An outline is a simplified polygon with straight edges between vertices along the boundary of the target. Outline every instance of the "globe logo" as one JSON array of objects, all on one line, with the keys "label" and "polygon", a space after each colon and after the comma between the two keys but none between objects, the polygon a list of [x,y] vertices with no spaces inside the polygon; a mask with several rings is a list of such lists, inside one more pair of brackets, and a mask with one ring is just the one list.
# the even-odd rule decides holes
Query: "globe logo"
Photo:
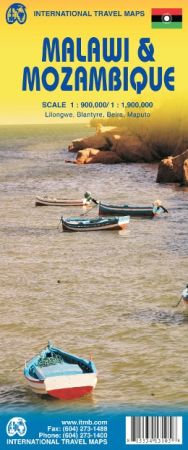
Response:
[{"label": "globe logo", "polygon": [[6,16],[6,20],[8,24],[12,24],[16,22],[20,23],[18,24],[23,24],[26,22],[27,16],[26,12],[26,8],[23,4],[19,3],[14,3],[7,9]]},{"label": "globe logo", "polygon": [[27,431],[26,420],[20,417],[14,417],[8,422],[6,428],[6,432],[9,437],[12,437],[17,434],[21,437],[25,435]]}]

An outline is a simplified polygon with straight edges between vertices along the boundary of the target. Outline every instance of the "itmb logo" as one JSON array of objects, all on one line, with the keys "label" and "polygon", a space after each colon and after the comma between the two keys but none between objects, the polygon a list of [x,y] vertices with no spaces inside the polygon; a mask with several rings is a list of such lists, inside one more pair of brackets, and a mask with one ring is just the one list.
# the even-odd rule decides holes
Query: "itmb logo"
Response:
[{"label": "itmb logo", "polygon": [[20,417],[14,417],[7,423],[6,430],[8,436],[11,437],[12,437],[17,434],[21,437],[25,435],[27,431],[26,420]]},{"label": "itmb logo", "polygon": [[7,9],[6,16],[6,20],[8,24],[13,24],[16,22],[20,23],[18,24],[23,24],[26,22],[27,16],[26,12],[26,8],[23,4],[19,3],[14,3]]}]

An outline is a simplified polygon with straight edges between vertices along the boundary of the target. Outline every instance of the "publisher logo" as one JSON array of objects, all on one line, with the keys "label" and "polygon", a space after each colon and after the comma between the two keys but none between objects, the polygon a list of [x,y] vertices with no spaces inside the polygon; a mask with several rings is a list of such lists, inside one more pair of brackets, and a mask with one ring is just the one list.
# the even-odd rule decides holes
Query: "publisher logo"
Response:
[{"label": "publisher logo", "polygon": [[7,9],[6,16],[6,20],[8,24],[13,24],[16,22],[20,23],[18,24],[23,24],[26,22],[27,16],[26,12],[26,8],[23,4],[19,3],[14,3]]},{"label": "publisher logo", "polygon": [[6,428],[6,432],[9,437],[12,437],[17,434],[21,437],[25,435],[27,431],[26,420],[20,417],[14,417],[8,422]]}]

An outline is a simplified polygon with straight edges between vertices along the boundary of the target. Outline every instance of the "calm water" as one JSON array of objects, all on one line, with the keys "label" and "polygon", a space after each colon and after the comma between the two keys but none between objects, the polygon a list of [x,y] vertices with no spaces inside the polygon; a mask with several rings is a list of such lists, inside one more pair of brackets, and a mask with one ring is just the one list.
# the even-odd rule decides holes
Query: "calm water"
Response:
[{"label": "calm water", "polygon": [[[100,165],[77,166],[63,163],[67,155],[66,149],[71,140],[93,132],[84,126],[31,126],[19,127],[0,127],[0,241],[1,247],[0,270],[0,335],[1,339],[0,360],[1,373],[0,398],[0,408],[30,408],[46,410],[66,410],[70,408],[104,409],[107,405],[122,407],[141,405],[188,405],[187,377],[188,371],[188,320],[181,307],[173,308],[179,298],[182,289],[187,281],[187,262],[188,192],[172,185],[160,186],[155,183],[157,169],[156,165],[137,164],[108,166]],[[91,353],[99,372],[98,383],[93,395],[70,403],[40,397],[30,391],[25,382],[22,372],[24,362],[44,347],[49,339],[58,347],[87,358]],[[83,214],[82,208],[34,207],[35,196],[44,194],[81,198],[86,190],[90,190],[95,198],[108,201],[150,205],[155,199],[161,199],[169,214],[153,220],[131,220],[128,232],[62,233],[59,227],[59,220],[62,213],[66,216]],[[90,216],[98,213],[95,208]]]}]

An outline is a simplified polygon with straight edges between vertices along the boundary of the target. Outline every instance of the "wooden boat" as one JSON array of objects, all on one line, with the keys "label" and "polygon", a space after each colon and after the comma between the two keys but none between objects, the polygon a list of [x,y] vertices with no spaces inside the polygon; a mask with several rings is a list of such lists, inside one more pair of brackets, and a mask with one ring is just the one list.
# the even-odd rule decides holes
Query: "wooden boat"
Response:
[{"label": "wooden boat", "polygon": [[81,206],[88,205],[92,202],[86,200],[85,198],[81,199],[77,199],[57,198],[51,198],[47,196],[43,197],[36,196],[35,206]]},{"label": "wooden boat", "polygon": [[106,215],[111,216],[109,215],[123,216],[128,215],[132,217],[152,218],[156,216],[161,214],[163,212],[168,212],[162,205],[158,205],[154,204],[154,205],[150,207],[146,206],[140,206],[120,205],[116,205],[106,204],[99,202],[99,215],[103,215],[102,216]]},{"label": "wooden boat", "polygon": [[91,392],[95,387],[97,383],[97,373],[95,365],[91,360],[86,360],[65,352],[48,343],[47,347],[25,364],[24,375],[32,391],[38,394],[47,394],[53,397],[66,400],[71,399],[78,398]]},{"label": "wooden boat", "polygon": [[163,212],[168,212],[161,204],[161,200],[156,200],[153,204],[153,206],[131,206],[127,204],[123,205],[118,205],[106,204],[101,202],[97,200],[92,197],[90,192],[86,192],[85,195],[85,199],[88,201],[92,201],[94,204],[99,205],[99,215],[116,216],[124,216],[128,215],[132,217],[137,217],[152,218],[157,215],[159,215]]},{"label": "wooden boat", "polygon": [[120,230],[125,229],[128,225],[130,220],[129,216],[124,217],[102,218],[104,217],[88,218],[80,218],[82,217],[76,218],[64,218],[62,215],[61,219],[62,225],[62,229],[65,231],[75,231],[80,232],[85,231],[89,231],[112,230]]}]

